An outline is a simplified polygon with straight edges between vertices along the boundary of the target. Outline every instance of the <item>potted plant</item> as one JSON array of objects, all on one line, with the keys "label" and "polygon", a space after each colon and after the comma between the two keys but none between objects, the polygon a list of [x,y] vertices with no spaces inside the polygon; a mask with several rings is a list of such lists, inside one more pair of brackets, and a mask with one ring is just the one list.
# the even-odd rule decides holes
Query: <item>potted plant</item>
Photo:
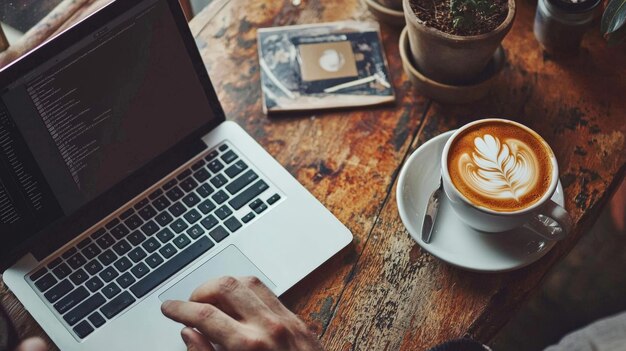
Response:
[{"label": "potted plant", "polygon": [[403,0],[404,13],[407,24],[411,54],[418,69],[426,76],[436,81],[448,84],[464,84],[473,83],[487,65],[504,37],[511,28],[515,14],[515,0]]}]

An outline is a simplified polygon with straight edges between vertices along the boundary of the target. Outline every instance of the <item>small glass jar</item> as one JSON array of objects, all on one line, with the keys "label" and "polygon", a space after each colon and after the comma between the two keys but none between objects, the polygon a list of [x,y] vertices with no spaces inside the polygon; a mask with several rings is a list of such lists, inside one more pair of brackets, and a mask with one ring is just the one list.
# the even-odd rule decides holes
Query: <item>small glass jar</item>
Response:
[{"label": "small glass jar", "polygon": [[561,53],[568,54],[576,54],[579,50],[581,41],[584,34],[590,26],[594,18],[594,11],[602,0],[538,0],[534,26],[534,33],[536,38],[547,52],[557,54]]}]

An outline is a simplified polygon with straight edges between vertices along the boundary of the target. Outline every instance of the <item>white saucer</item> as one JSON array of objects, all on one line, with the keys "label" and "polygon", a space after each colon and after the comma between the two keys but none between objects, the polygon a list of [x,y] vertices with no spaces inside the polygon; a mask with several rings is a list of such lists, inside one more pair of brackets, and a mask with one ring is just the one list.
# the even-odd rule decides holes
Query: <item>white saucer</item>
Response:
[{"label": "white saucer", "polygon": [[[446,196],[443,196],[431,241],[428,245],[421,240],[422,221],[429,196],[438,187],[441,155],[446,142],[454,131],[449,131],[428,141],[411,154],[401,170],[396,191],[399,214],[405,226],[415,241],[425,250],[449,264],[473,271],[494,272],[514,270],[530,264],[542,257],[554,246],[556,242],[546,240],[527,230],[521,228],[502,233],[483,233],[466,226],[455,214]],[[564,203],[563,190],[560,181],[552,199],[562,207]]]}]

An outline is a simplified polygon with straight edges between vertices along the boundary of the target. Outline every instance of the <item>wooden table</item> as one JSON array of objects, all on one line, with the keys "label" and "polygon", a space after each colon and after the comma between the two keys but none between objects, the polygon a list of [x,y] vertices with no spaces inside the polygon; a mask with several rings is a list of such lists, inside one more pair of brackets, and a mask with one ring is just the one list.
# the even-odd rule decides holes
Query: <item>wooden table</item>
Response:
[{"label": "wooden table", "polygon": [[[263,27],[353,19],[372,20],[371,16],[360,0],[305,0],[298,6],[289,1],[265,0],[217,0],[191,21],[190,25],[228,118],[237,121],[354,233],[354,243],[333,258],[284,295],[282,300],[312,327],[328,350],[422,350],[450,338],[469,336],[487,343],[507,321],[555,263],[570,251],[577,241],[594,223],[600,211],[623,178],[626,167],[626,98],[626,52],[623,47],[607,48],[597,28],[585,38],[580,57],[557,61],[543,54],[532,33],[534,6],[528,1],[518,1],[518,13],[513,28],[504,41],[508,61],[497,89],[483,101],[463,106],[445,106],[418,95],[403,73],[398,52],[399,30],[382,25],[383,39],[397,96],[396,105],[329,112],[313,112],[284,117],[269,118],[262,114],[255,29]],[[424,251],[411,239],[399,218],[394,191],[398,173],[407,156],[430,138],[476,119],[491,116],[505,117],[522,122],[539,132],[553,147],[560,164],[560,176],[565,190],[566,206],[576,223],[574,232],[537,262],[526,268],[509,273],[491,274],[472,273],[449,266]],[[42,332],[11,294],[4,289],[2,298],[24,336]]]}]

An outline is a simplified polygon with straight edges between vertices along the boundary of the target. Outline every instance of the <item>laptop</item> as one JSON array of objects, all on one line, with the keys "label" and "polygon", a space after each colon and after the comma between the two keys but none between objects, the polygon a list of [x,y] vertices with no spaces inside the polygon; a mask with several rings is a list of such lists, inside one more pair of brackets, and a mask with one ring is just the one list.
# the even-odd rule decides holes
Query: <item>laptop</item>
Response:
[{"label": "laptop", "polygon": [[164,317],[159,310],[163,300],[188,298],[194,289],[207,280],[225,275],[255,275],[279,296],[353,240],[350,232],[236,123],[227,122],[177,0],[112,1],[112,3],[0,71],[0,255],[4,281],[61,350],[186,350],[179,333],[182,326]]}]

